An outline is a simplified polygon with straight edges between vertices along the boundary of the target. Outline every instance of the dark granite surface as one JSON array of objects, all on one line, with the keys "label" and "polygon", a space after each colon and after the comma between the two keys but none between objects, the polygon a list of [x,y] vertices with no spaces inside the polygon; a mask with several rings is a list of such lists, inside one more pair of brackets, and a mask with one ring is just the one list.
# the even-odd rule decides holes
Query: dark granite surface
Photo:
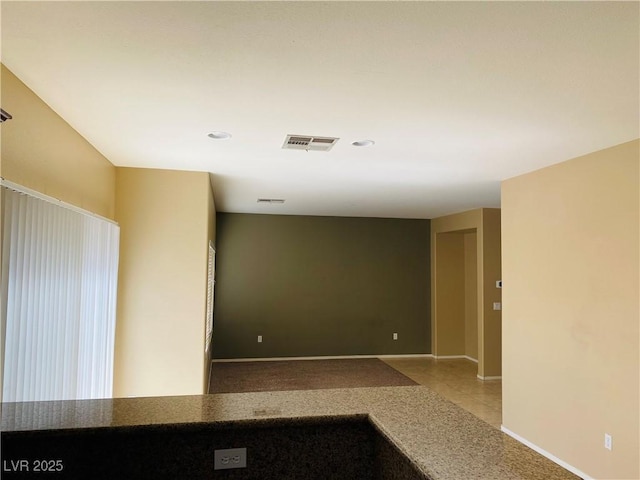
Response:
[{"label": "dark granite surface", "polygon": [[105,400],[2,404],[2,431],[58,430],[109,427],[123,427],[134,429],[147,425],[155,425],[174,430],[177,424],[209,424],[217,426],[283,426],[302,425],[321,419],[325,421],[365,418],[380,432],[424,474],[433,480],[488,479],[494,480],[507,479],[578,479],[574,475],[423,386],[250,393],[173,397],[134,398]]},{"label": "dark granite surface", "polygon": [[[60,464],[60,471],[46,471],[46,477],[55,480],[113,480],[172,480],[176,479],[209,480],[425,480],[416,470],[406,470],[401,477],[387,474],[396,466],[402,464],[403,457],[375,430],[366,417],[348,417],[333,421],[318,417],[284,426],[270,421],[237,424],[193,423],[168,426],[154,425],[131,427],[91,428],[76,430],[46,430],[3,433],[2,457],[9,460],[9,469],[4,469],[2,479],[42,478],[42,472],[12,470],[10,461],[25,460],[29,466],[36,468],[39,460],[52,458]],[[242,468],[215,470],[213,451],[243,447],[246,452],[246,466]]]}]

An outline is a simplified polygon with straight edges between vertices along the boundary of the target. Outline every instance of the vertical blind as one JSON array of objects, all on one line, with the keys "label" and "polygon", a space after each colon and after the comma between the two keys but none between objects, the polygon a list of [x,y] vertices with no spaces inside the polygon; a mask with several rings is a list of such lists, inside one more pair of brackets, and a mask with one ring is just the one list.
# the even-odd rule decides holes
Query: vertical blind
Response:
[{"label": "vertical blind", "polygon": [[205,353],[209,352],[211,346],[213,330],[213,318],[214,302],[215,280],[215,250],[211,241],[209,242],[208,265],[207,288],[206,328],[205,347]]},{"label": "vertical blind", "polygon": [[119,227],[111,221],[74,209],[3,181],[2,192],[2,325],[4,345],[2,398],[3,402],[108,398],[112,396]]}]

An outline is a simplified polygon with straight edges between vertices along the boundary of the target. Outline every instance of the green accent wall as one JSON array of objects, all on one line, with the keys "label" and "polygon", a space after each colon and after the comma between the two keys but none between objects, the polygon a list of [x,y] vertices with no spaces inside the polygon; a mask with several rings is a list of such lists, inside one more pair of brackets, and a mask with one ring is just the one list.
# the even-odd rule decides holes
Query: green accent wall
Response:
[{"label": "green accent wall", "polygon": [[[246,358],[355,355],[416,354],[430,353],[430,220],[268,215],[217,213],[216,279],[213,346],[213,358]],[[398,333],[398,340],[393,340],[393,333]],[[258,335],[262,335],[262,343],[257,342]]]}]

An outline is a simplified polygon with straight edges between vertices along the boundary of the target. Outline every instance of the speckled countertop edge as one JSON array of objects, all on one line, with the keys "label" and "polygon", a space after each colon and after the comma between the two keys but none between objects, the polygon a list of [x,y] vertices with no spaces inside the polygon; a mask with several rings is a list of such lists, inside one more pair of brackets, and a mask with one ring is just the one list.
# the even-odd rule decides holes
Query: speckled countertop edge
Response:
[{"label": "speckled countertop edge", "polygon": [[219,427],[271,425],[368,418],[374,427],[387,438],[426,475],[434,480],[486,479],[524,480],[578,479],[574,475],[424,386],[409,386],[279,392],[265,392],[192,396],[132,398],[101,400],[11,403],[2,404],[2,431],[69,430],[92,428],[163,426],[170,428],[185,424],[208,424]]}]

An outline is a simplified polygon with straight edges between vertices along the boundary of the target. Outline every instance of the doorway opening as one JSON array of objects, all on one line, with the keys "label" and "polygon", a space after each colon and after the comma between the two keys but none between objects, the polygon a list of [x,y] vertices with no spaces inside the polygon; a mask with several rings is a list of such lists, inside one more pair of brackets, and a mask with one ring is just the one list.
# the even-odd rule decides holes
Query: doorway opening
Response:
[{"label": "doorway opening", "polygon": [[436,256],[437,274],[435,278],[436,300],[436,314],[438,321],[436,353],[438,358],[447,357],[464,357],[477,363],[479,350],[478,299],[478,272],[477,232],[475,228],[457,231],[438,233],[436,239],[437,243]]},{"label": "doorway opening", "polygon": [[500,209],[482,208],[434,219],[431,223],[431,274],[432,352],[435,358],[462,357],[477,360],[477,376],[482,380],[501,379],[501,220]]}]

